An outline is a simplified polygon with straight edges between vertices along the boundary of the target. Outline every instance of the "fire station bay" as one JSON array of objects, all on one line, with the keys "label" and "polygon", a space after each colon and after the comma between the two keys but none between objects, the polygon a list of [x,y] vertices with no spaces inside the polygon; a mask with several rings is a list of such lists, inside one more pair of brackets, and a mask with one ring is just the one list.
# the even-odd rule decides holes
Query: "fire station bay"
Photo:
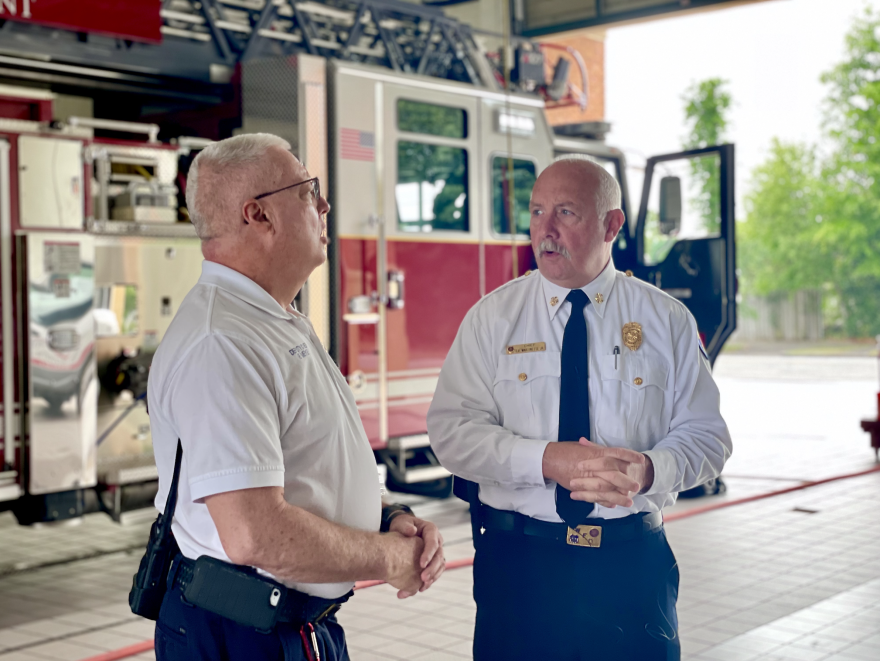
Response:
[{"label": "fire station bay", "polygon": [[[231,660],[513,660],[875,661],[880,659],[880,438],[877,327],[855,338],[827,320],[840,305],[830,286],[773,297],[751,289],[750,172],[737,167],[752,139],[745,125],[697,141],[682,138],[706,108],[737,108],[712,85],[692,86],[688,116],[678,82],[629,111],[664,149],[638,144],[605,95],[642,80],[606,59],[614,36],[739,20],[745,25],[818,9],[809,0],[0,0],[0,661]],[[654,121],[652,103],[678,108],[676,123]],[[694,81],[707,69],[670,61]]]}]

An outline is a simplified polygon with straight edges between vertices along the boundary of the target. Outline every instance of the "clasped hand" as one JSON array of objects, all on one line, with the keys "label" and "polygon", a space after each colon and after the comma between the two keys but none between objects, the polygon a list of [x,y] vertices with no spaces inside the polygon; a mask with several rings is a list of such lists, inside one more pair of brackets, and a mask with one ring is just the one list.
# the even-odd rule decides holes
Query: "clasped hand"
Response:
[{"label": "clasped hand", "polygon": [[618,506],[632,507],[632,496],[638,493],[646,486],[648,458],[641,453],[624,448],[598,446],[582,437],[577,444],[569,442],[548,444],[544,457],[544,474],[572,492],[571,499],[595,503],[610,508]]},{"label": "clasped hand", "polygon": [[437,580],[444,571],[446,566],[443,548],[443,540],[438,528],[435,524],[407,514],[395,516],[389,527],[389,532],[396,533],[408,538],[413,538],[417,545],[414,550],[413,565],[413,578],[417,580],[398,592],[398,598],[405,598],[426,590]]}]

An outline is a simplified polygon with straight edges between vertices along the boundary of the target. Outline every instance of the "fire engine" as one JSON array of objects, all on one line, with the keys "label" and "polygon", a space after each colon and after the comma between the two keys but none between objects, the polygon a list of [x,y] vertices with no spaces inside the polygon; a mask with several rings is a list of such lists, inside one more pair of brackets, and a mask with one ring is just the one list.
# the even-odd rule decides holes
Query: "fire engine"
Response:
[{"label": "fire engine", "polygon": [[[318,335],[350,383],[379,466],[392,488],[439,496],[448,495],[452,480],[431,451],[424,421],[443,361],[467,310],[485,294],[535,267],[528,236],[528,198],[537,175],[561,154],[584,154],[606,167],[620,182],[627,221],[614,246],[615,265],[681,299],[695,315],[708,356],[714,361],[735,325],[733,145],[721,145],[647,159],[639,205],[630,202],[625,154],[604,142],[605,125],[550,126],[544,110],[551,104],[585,102],[585,86],[567,83],[565,64],[545,79],[541,45],[523,42],[514,49],[515,66],[506,78],[463,26],[430,8],[370,3],[326,5],[299,2],[294,13],[225,14],[222,22],[200,5],[179,0],[163,11],[163,35],[200,44],[220,37],[237,64],[232,82],[240,99],[240,132],[268,131],[286,138],[330,197],[328,259],[298,295],[295,304],[310,317]],[[150,360],[179,305],[200,274],[201,251],[182,201],[188,163],[209,140],[189,135],[159,142],[160,125],[74,116],[54,122],[52,91],[0,86],[0,290],[3,432],[0,508],[12,509],[21,523],[60,521],[101,509],[115,518],[151,503],[157,479],[144,400]],[[319,26],[296,16],[305,7]],[[144,44],[141,62],[158,46]]]}]

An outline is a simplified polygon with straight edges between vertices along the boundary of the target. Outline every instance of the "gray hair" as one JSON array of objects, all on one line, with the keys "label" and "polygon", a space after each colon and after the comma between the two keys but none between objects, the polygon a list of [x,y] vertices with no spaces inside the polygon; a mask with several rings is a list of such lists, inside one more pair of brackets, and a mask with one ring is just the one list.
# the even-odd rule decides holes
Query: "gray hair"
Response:
[{"label": "gray hair", "polygon": [[[247,188],[259,180],[254,166],[265,161],[266,153],[272,146],[290,151],[291,145],[285,140],[275,135],[264,133],[239,135],[210,144],[201,151],[192,162],[187,176],[186,195],[187,208],[198,237],[204,241],[218,236],[221,225],[230,218],[224,216],[234,213],[237,206],[246,196]],[[202,178],[207,178],[208,192],[200,194]],[[211,186],[211,180],[222,179],[222,186]]]},{"label": "gray hair", "polygon": [[617,179],[592,157],[584,154],[569,154],[555,158],[553,163],[571,163],[583,167],[596,177],[596,208],[597,216],[600,221],[604,220],[605,216],[609,211],[621,208],[622,193]]}]

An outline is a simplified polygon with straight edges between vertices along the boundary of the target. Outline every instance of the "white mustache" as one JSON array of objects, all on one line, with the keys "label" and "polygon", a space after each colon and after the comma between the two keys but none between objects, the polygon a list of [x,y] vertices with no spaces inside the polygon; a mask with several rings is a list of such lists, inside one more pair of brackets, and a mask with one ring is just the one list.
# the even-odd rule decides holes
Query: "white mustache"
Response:
[{"label": "white mustache", "polygon": [[538,246],[540,253],[551,252],[556,252],[564,258],[570,260],[571,256],[565,247],[549,239],[543,239]]}]

